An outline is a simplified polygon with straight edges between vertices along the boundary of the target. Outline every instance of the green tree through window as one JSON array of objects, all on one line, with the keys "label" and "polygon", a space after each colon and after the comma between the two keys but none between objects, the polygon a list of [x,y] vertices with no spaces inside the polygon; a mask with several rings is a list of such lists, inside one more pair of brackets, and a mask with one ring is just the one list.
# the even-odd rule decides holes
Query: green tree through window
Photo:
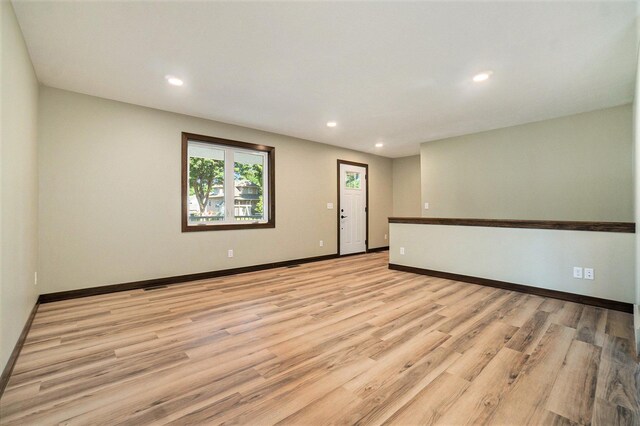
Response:
[{"label": "green tree through window", "polygon": [[211,192],[214,185],[224,185],[224,161],[220,160],[216,160],[198,157],[191,157],[189,160],[189,195],[195,195],[198,202],[201,215],[204,215]]},{"label": "green tree through window", "polygon": [[359,189],[360,187],[360,173],[352,172],[346,172],[346,180],[345,184],[346,188],[351,189]]}]

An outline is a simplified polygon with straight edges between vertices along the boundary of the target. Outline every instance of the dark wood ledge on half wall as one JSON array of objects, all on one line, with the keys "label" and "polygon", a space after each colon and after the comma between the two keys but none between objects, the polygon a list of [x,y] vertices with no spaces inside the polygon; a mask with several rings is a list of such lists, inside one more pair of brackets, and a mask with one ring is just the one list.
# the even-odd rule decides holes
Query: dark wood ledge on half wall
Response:
[{"label": "dark wood ledge on half wall", "polygon": [[435,225],[467,226],[486,227],[513,228],[545,229],[550,230],[562,230],[585,231],[626,233],[635,233],[635,223],[631,222],[606,222],[584,221],[566,221],[544,220],[526,220],[492,219],[456,218],[436,218],[414,217],[390,217],[388,223]]}]

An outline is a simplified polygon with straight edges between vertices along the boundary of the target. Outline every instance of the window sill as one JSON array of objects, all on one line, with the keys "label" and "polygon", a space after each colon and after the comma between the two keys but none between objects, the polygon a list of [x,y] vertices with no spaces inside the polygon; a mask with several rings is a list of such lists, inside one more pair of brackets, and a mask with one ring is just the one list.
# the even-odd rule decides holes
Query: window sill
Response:
[{"label": "window sill", "polygon": [[268,222],[258,223],[246,223],[230,224],[208,225],[189,225],[183,224],[182,228],[182,232],[189,232],[212,231],[234,230],[247,229],[252,229],[275,228],[275,220],[272,220]]}]

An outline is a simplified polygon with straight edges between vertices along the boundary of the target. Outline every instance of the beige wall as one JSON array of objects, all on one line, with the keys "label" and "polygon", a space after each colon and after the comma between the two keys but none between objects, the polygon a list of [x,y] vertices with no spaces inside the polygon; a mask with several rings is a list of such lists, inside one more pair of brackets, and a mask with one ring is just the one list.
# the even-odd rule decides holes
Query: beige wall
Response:
[{"label": "beige wall", "polygon": [[430,210],[423,210],[423,216],[438,217],[614,221],[633,221],[632,134],[632,106],[626,105],[597,111],[426,143],[421,146],[422,202],[430,202]]},{"label": "beige wall", "polygon": [[[634,269],[634,256],[635,234],[576,231],[433,225],[405,224],[390,224],[390,263],[491,279],[631,303],[635,298]],[[594,280],[573,279],[573,266],[594,268]],[[400,255],[400,247],[405,247],[405,255]]]},{"label": "beige wall", "polygon": [[37,298],[38,290],[34,285],[34,276],[37,266],[37,204],[38,196],[36,131],[38,91],[38,83],[19,27],[11,5],[8,1],[0,1],[1,29],[1,75],[0,79],[1,117],[1,164],[0,181],[1,189],[0,216],[1,220],[0,279],[0,370],[4,368]]},{"label": "beige wall", "polygon": [[[390,159],[288,137],[64,91],[43,87],[40,96],[39,157],[40,173],[40,279],[43,293],[215,270],[336,253],[336,210],[326,209],[327,202],[337,203],[336,184],[337,158],[369,164],[370,208],[369,248],[386,246],[387,218],[392,212],[392,163]],[[276,147],[276,229],[265,229],[182,233],[180,223],[180,187],[181,135],[183,131],[269,145]],[[235,258],[227,258],[227,249],[235,249]]]},{"label": "beige wall", "polygon": [[397,217],[415,217],[421,215],[421,192],[420,155],[412,156],[393,159],[393,215]]}]

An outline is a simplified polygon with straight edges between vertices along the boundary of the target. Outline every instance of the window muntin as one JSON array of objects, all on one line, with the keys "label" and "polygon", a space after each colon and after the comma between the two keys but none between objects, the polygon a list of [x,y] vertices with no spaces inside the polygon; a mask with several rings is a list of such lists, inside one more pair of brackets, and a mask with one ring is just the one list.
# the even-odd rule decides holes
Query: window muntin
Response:
[{"label": "window muntin", "polygon": [[265,227],[275,227],[275,208],[272,197],[274,188],[273,175],[274,149],[271,147],[183,133],[183,231]]}]

